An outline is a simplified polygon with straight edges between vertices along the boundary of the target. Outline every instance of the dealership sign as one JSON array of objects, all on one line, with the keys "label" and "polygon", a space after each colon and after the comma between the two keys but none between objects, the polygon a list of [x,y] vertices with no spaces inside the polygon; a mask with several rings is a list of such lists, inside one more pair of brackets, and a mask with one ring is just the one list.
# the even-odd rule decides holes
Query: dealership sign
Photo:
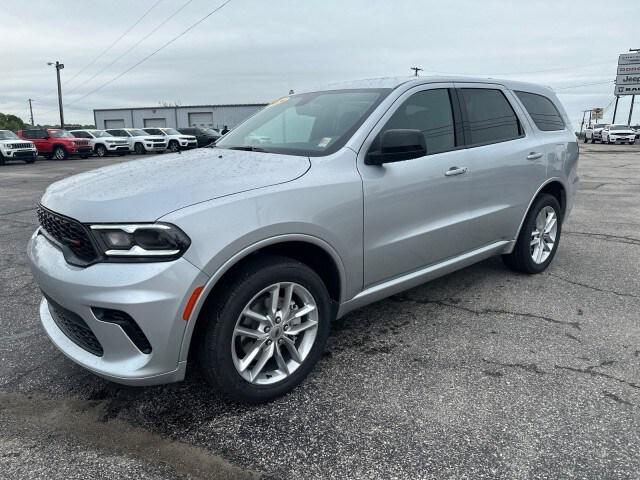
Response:
[{"label": "dealership sign", "polygon": [[619,55],[618,68],[614,93],[616,95],[635,95],[640,94],[640,53],[629,53]]}]

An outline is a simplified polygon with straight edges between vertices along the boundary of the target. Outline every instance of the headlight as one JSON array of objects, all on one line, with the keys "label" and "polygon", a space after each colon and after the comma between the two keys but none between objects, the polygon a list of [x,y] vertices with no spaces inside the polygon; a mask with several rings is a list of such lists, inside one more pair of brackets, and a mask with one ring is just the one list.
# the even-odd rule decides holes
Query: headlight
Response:
[{"label": "headlight", "polygon": [[11,144],[7,144],[3,146],[8,150],[12,149],[13,147],[13,145]]},{"label": "headlight", "polygon": [[154,260],[168,260],[176,258],[183,254],[190,245],[190,238],[176,226],[164,223],[155,223],[151,224],[99,224],[90,226],[98,244],[107,258],[114,261],[123,261],[139,259]]}]

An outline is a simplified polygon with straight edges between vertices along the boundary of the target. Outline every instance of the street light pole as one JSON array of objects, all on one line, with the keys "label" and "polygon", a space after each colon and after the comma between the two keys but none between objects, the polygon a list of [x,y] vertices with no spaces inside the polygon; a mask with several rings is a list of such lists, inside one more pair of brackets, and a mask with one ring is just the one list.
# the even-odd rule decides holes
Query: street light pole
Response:
[{"label": "street light pole", "polygon": [[58,99],[59,103],[60,123],[60,127],[64,130],[64,119],[62,99],[61,85],[60,76],[60,70],[64,68],[64,64],[57,61],[55,63],[51,62],[46,63],[50,66],[55,64],[57,78]]},{"label": "street light pole", "polygon": [[32,102],[33,100],[29,98],[28,100],[29,104],[30,112],[31,126],[34,126],[34,122],[32,106]]},{"label": "street light pole", "polygon": [[418,76],[418,72],[421,71],[423,71],[423,69],[419,67],[410,67],[410,69],[414,71],[414,76]]}]

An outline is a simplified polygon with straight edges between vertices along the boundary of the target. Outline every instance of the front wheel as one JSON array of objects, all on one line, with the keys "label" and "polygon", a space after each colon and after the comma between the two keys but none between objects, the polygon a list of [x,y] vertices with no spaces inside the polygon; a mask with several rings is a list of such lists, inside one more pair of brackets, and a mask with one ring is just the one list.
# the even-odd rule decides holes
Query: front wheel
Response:
[{"label": "front wheel", "polygon": [[326,343],[333,314],[327,289],[318,275],[306,265],[289,258],[277,256],[265,256],[241,268],[226,284],[219,298],[215,298],[203,312],[199,321],[206,322],[200,350],[200,365],[204,375],[213,386],[235,401],[253,404],[267,402],[290,391],[306,377],[320,358]]},{"label": "front wheel", "polygon": [[504,263],[510,268],[517,271],[533,274],[543,272],[550,264],[556,253],[560,238],[562,226],[562,218],[561,209],[557,199],[553,196],[548,194],[542,194],[536,200],[529,211],[523,225],[512,253],[503,256]]},{"label": "front wheel", "polygon": [[585,134],[584,143],[588,143],[588,138],[586,136]]},{"label": "front wheel", "polygon": [[107,153],[107,150],[105,146],[101,144],[98,144],[95,148],[95,152],[98,157],[105,157]]},{"label": "front wheel", "polygon": [[53,150],[53,158],[56,160],[65,160],[68,156],[66,151],[65,151],[63,147],[59,146]]},{"label": "front wheel", "polygon": [[180,147],[178,142],[176,141],[172,141],[170,142],[169,143],[168,148],[171,152],[175,152],[179,151]]},{"label": "front wheel", "polygon": [[141,155],[145,153],[145,149],[144,145],[140,143],[136,143],[134,147],[134,150],[136,154]]}]

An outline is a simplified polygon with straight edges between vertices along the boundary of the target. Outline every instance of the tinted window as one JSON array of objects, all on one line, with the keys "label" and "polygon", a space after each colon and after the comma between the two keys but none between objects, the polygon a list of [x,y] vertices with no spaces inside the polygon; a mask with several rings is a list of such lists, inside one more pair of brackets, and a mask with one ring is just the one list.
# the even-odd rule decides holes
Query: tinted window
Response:
[{"label": "tinted window", "polygon": [[551,100],[541,95],[526,92],[516,91],[516,94],[523,104],[536,125],[542,131],[564,130],[564,122],[560,114]]},{"label": "tinted window", "polygon": [[149,134],[158,135],[164,135],[164,133],[162,130],[154,128],[145,128],[144,131]]},{"label": "tinted window", "polygon": [[434,89],[416,93],[404,102],[394,113],[380,133],[380,135],[387,130],[396,129],[418,129],[424,134],[428,155],[454,149],[456,145],[454,129],[454,120],[449,93],[448,89]]},{"label": "tinted window", "polygon": [[464,123],[466,131],[468,135],[467,142],[471,145],[494,143],[515,139],[521,136],[520,124],[514,111],[504,95],[500,90],[492,89],[482,89],[466,88],[460,90],[462,107],[466,110],[466,117]]}]

